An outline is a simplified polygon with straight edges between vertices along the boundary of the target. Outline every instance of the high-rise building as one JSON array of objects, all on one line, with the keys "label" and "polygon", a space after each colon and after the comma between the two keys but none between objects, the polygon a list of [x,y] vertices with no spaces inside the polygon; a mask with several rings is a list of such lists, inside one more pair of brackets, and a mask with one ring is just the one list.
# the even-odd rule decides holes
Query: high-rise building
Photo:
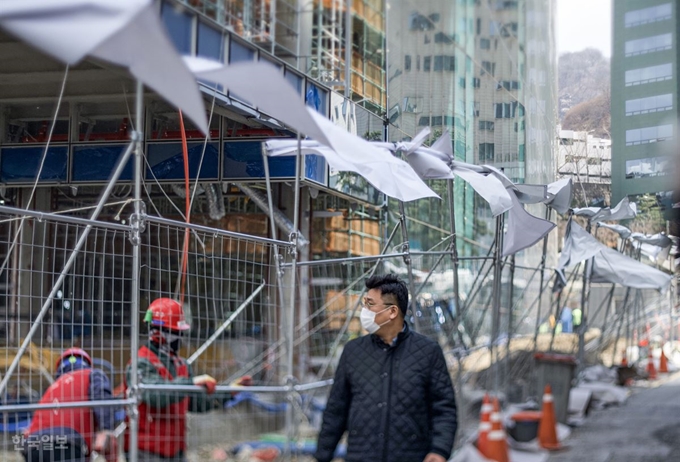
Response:
[{"label": "high-rise building", "polygon": [[671,160],[677,159],[678,103],[678,66],[680,62],[678,58],[677,33],[679,22],[678,2],[665,0],[617,0],[613,5],[613,48],[611,74],[612,166],[612,202],[616,204],[623,196],[671,190]]},{"label": "high-rise building", "polygon": [[[450,2],[441,0],[418,4],[403,0],[394,2],[388,13],[388,108],[391,122],[390,137],[395,140],[413,136],[421,129],[429,125],[436,135],[447,130],[451,135],[456,158],[474,164],[489,164],[504,170],[505,174],[516,183],[546,183],[554,180],[553,154],[556,137],[556,92],[554,38],[554,4],[546,0],[505,1],[487,0]],[[493,238],[493,229],[488,229],[491,215],[472,191],[457,184],[455,205],[459,231],[465,238],[487,240]],[[448,219],[447,215],[427,212],[443,218],[442,227]]]}]

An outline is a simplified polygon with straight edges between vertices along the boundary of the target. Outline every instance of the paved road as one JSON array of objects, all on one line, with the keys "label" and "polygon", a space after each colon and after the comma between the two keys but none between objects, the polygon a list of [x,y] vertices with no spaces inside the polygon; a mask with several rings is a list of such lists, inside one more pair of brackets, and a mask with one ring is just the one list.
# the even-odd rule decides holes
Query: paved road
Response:
[{"label": "paved road", "polygon": [[549,462],[647,462],[680,461],[680,377],[677,373],[673,378],[656,387],[643,389],[636,389],[625,405],[592,413],[583,426],[575,429],[567,443],[568,448],[563,451],[551,454]]}]

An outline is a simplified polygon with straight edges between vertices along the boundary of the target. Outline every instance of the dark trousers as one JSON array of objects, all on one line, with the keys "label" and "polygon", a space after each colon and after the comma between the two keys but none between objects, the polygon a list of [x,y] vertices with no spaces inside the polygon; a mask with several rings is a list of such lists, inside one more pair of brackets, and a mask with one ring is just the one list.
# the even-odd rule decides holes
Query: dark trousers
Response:
[{"label": "dark trousers", "polygon": [[43,448],[28,448],[26,453],[24,453],[25,461],[30,462],[86,462],[87,458],[79,445],[72,445],[67,443],[63,447],[51,449]]}]

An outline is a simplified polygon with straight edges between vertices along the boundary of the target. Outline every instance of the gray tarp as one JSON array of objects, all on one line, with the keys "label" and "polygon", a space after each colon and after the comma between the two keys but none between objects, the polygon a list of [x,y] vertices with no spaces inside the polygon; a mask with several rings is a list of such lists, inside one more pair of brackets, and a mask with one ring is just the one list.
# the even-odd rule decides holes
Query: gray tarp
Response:
[{"label": "gray tarp", "polygon": [[593,258],[593,263],[591,277],[593,282],[603,282],[614,283],[637,289],[656,289],[664,292],[668,287],[672,277],[656,269],[637,261],[603,245],[585,230],[572,220],[570,220],[567,229],[567,233],[565,237],[565,244],[558,263],[557,272],[562,284],[566,284],[564,273],[565,269],[578,263]]}]

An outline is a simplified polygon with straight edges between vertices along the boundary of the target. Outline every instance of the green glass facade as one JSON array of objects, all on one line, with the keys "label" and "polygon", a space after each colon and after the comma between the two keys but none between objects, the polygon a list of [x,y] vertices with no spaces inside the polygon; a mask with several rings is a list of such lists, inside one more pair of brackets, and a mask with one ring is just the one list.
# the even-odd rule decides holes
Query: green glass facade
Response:
[{"label": "green glass facade", "polygon": [[[388,14],[387,40],[388,108],[390,119],[389,135],[392,142],[410,138],[428,125],[436,136],[447,130],[451,134],[456,159],[475,164],[489,164],[501,169],[516,183],[545,183],[554,181],[553,153],[556,136],[556,68],[554,40],[554,3],[546,0],[503,1],[439,0],[415,5],[411,2],[400,1],[392,2]],[[475,254],[492,242],[494,234],[493,217],[483,201],[461,181],[456,181],[455,197],[457,234],[466,240],[460,244],[464,252]],[[432,228],[449,229],[448,205],[442,211],[438,200],[427,206],[423,199],[409,211]],[[446,198],[446,191],[434,184],[435,189]],[[424,249],[437,242],[420,242]],[[417,228],[411,235],[427,234]]]},{"label": "green glass facade", "polygon": [[611,74],[612,164],[612,203],[616,203],[625,196],[664,191],[671,189],[672,160],[677,158],[678,121],[678,67],[680,63],[677,43],[678,15],[677,2],[666,0],[618,0],[613,3],[613,48]]}]

